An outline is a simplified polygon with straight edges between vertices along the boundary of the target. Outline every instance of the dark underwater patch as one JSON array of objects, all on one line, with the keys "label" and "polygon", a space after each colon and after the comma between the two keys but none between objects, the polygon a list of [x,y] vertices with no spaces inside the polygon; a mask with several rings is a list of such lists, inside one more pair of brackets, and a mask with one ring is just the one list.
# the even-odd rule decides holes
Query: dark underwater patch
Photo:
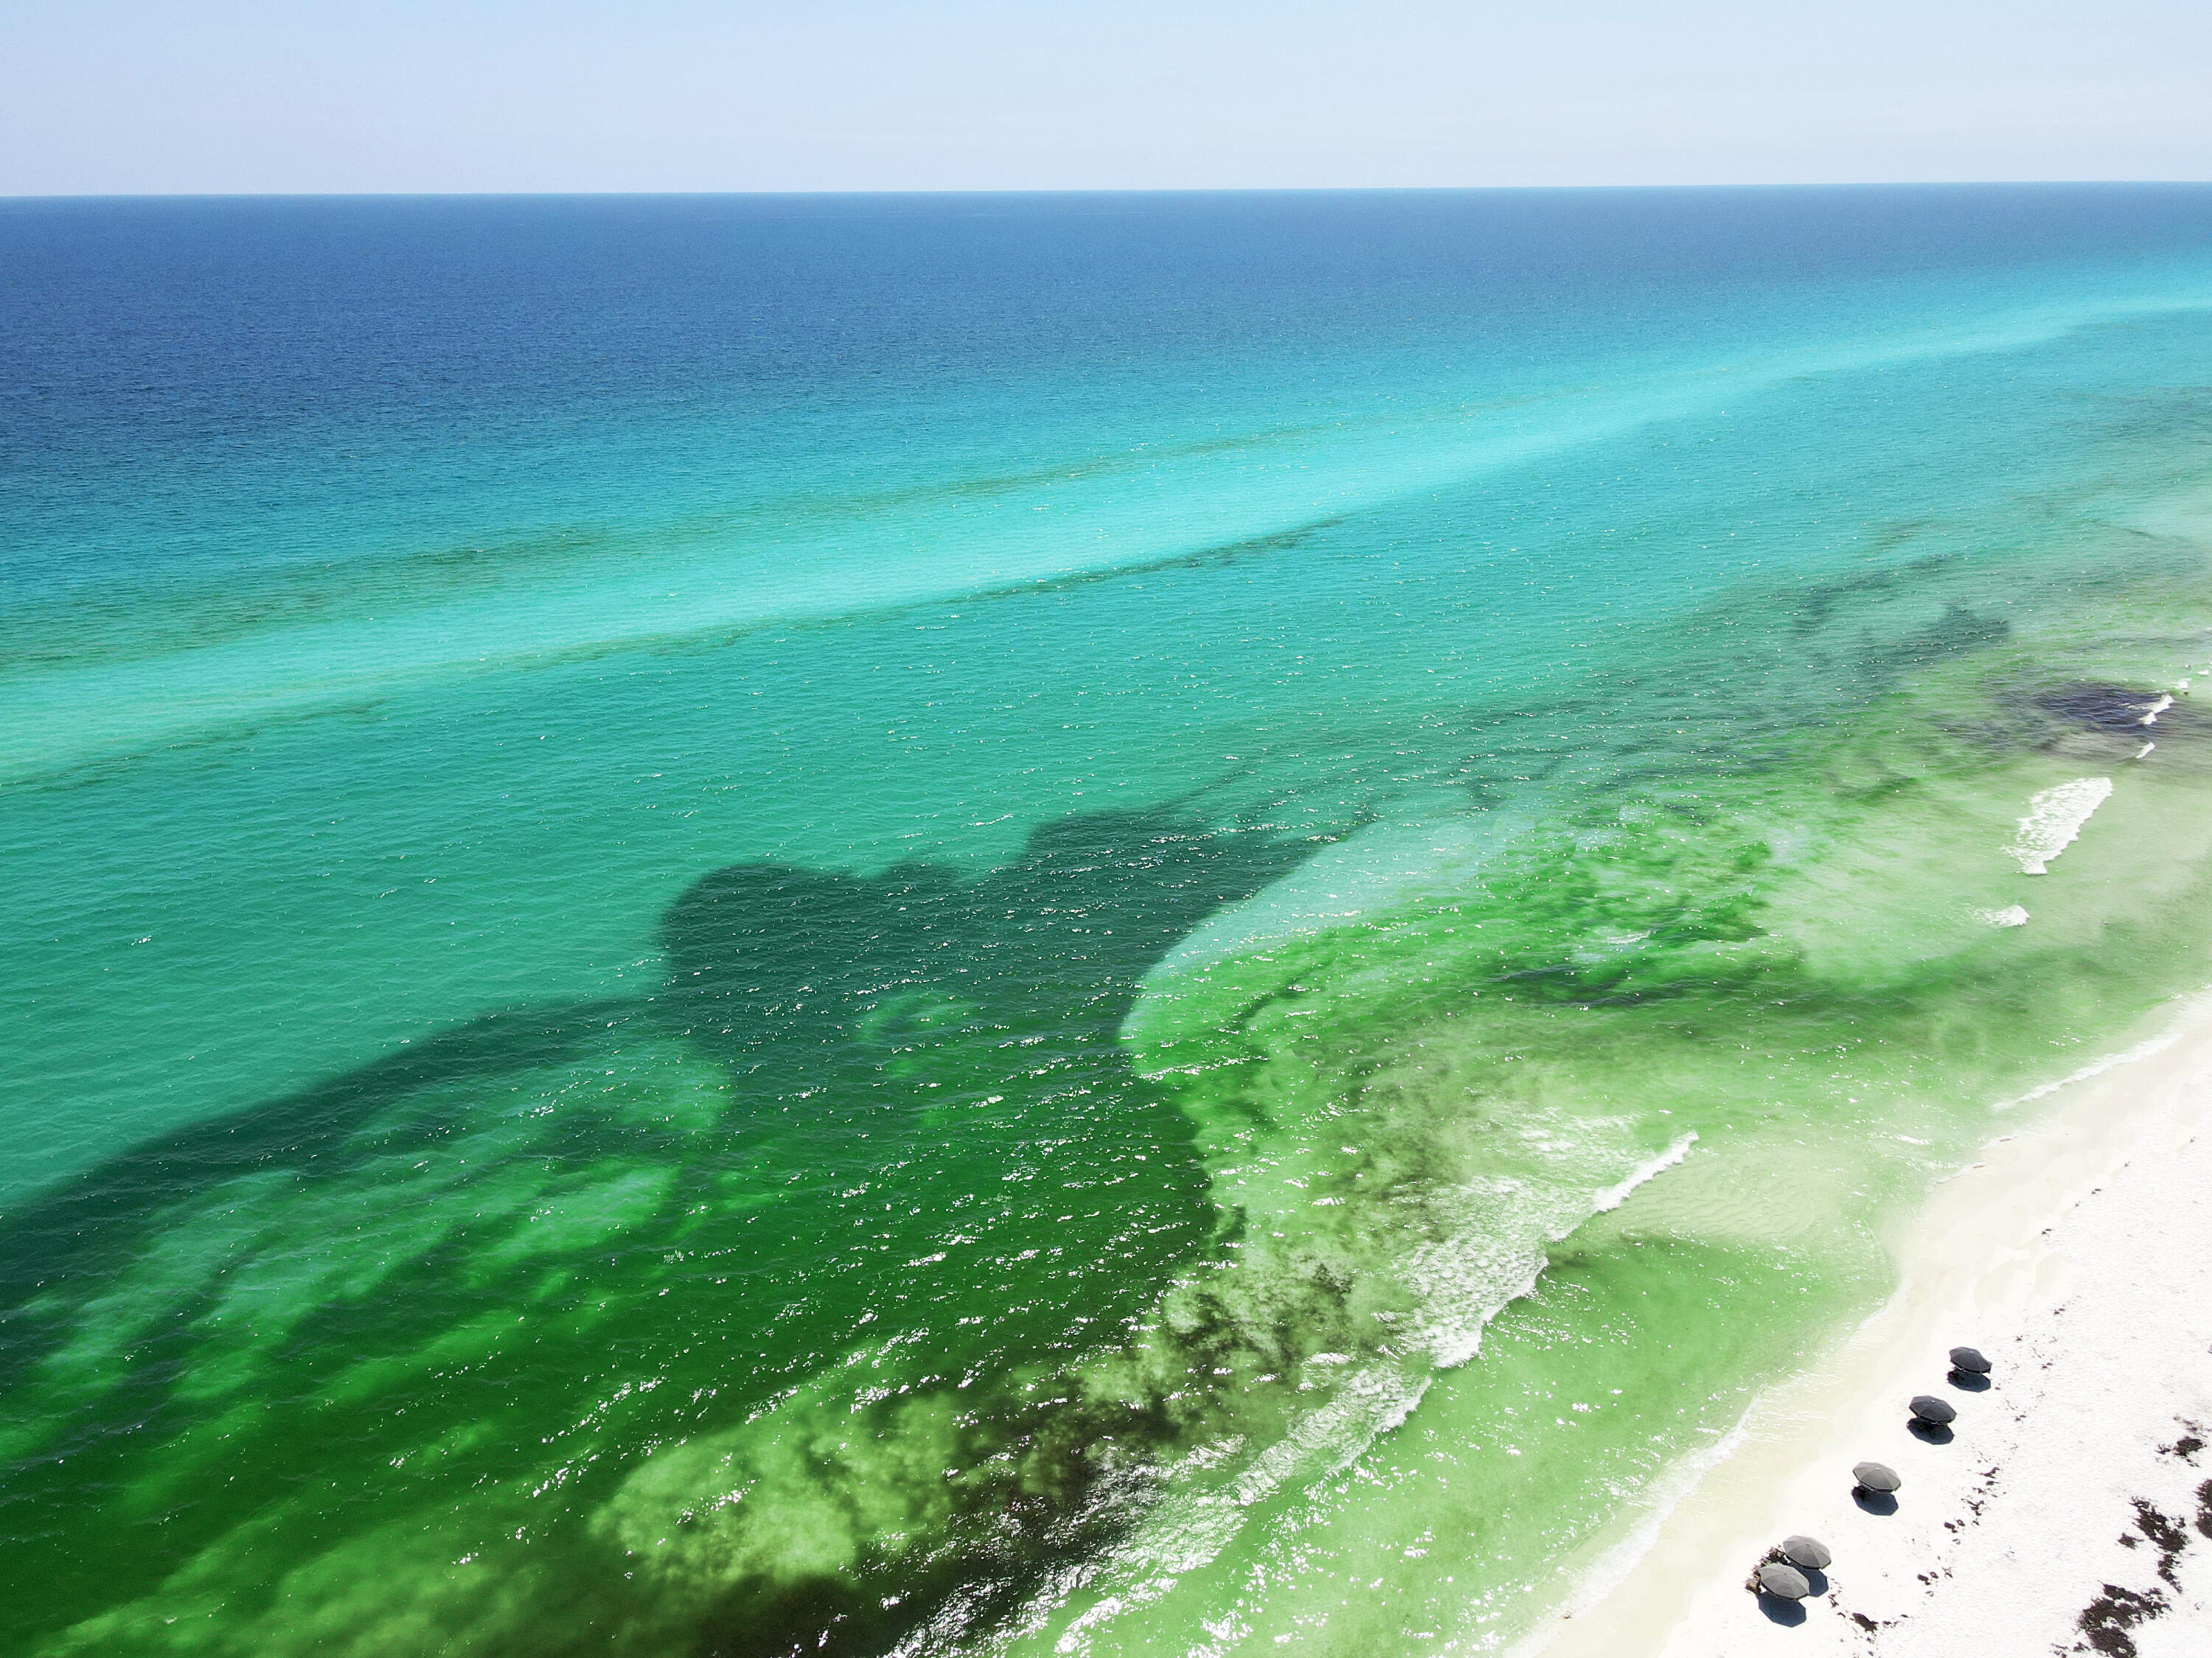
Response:
[{"label": "dark underwater patch", "polygon": [[[1148,970],[1213,911],[1253,895],[1302,862],[1314,844],[1158,811],[1094,813],[1041,826],[1012,861],[977,878],[920,860],[866,877],[753,862],[702,877],[661,917],[667,975],[648,997],[490,1014],[320,1084],[132,1148],[0,1218],[0,1380],[17,1386],[16,1406],[72,1418],[64,1437],[0,1472],[0,1589],[27,1640],[144,1595],[200,1550],[309,1490],[319,1494],[234,1600],[241,1620],[277,1593],[280,1575],[380,1523],[449,1507],[558,1456],[569,1463],[564,1504],[535,1541],[590,1619],[527,1633],[532,1654],[609,1649],[606,1619],[702,1653],[881,1652],[957,1597],[982,1617],[1073,1547],[1103,1463],[1176,1433],[1178,1418],[1158,1400],[1092,1400],[1064,1378],[1080,1355],[1122,1341],[1182,1266],[1212,1246],[1216,1221],[1190,1126],[1163,1088],[1135,1074],[1117,1035]],[[861,1322],[871,1342],[915,1353],[908,1401],[934,1391],[963,1409],[945,1533],[895,1556],[864,1552],[849,1573],[793,1582],[734,1582],[684,1635],[582,1522],[655,1446],[738,1424],[848,1349]],[[260,1192],[346,1192],[406,1211],[410,1163],[457,1157],[480,1192],[513,1177],[663,1171],[663,1195],[598,1242],[509,1257],[529,1218],[488,1208],[430,1247],[386,1263],[375,1294],[314,1307],[219,1406],[196,1394],[222,1338],[208,1317],[234,1272],[313,1252],[297,1220],[225,1242],[130,1353],[120,1381],[50,1382],[41,1370],[173,1237],[192,1238]],[[565,1066],[591,1081],[649,1042],[696,1054],[725,1079],[727,1102],[708,1126],[641,1124],[581,1088],[526,1139],[469,1142],[472,1128],[515,1118],[520,1080]],[[122,1495],[199,1467],[210,1411],[252,1407],[191,1499],[134,1512]],[[500,1307],[516,1312],[517,1339],[468,1362],[410,1371],[427,1345]],[[547,1449],[590,1417],[611,1375],[657,1379],[587,1455]],[[896,1434],[897,1398],[855,1404],[854,1435]],[[385,1355],[403,1377],[357,1399],[347,1391]]]},{"label": "dark underwater patch", "polygon": [[[2161,693],[2123,684],[2092,682],[2079,682],[2038,695],[2033,701],[2043,712],[2068,725],[2115,734],[2148,733],[2142,720],[2157,701]],[[2160,724],[2172,717],[2172,709],[2160,715]]]}]

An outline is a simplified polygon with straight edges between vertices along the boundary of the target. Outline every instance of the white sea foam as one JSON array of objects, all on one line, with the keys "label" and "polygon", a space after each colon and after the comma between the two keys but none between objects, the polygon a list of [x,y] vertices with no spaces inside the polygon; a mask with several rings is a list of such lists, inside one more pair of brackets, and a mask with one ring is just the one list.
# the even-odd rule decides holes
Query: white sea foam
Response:
[{"label": "white sea foam", "polygon": [[2147,726],[2155,724],[2160,714],[2170,708],[2173,704],[2174,699],[2171,695],[2163,695],[2147,709],[2138,722],[2142,726]]},{"label": "white sea foam", "polygon": [[1686,1134],[1663,1152],[1637,1169],[1620,1183],[1599,1194],[1594,1201],[1592,1214],[1606,1213],[1619,1208],[1636,1189],[1684,1159],[1699,1138],[1693,1130]]},{"label": "white sea foam", "polygon": [[2139,760],[2144,757],[2156,748],[2156,742],[2146,741],[2133,757]]},{"label": "white sea foam", "polygon": [[[1534,1291],[1548,1259],[1545,1249],[1531,1239],[1518,1262],[1502,1257],[1493,1248],[1469,1248],[1469,1233],[1416,1250],[1401,1269],[1407,1282],[1417,1291],[1426,1315],[1407,1335],[1417,1340],[1439,1368],[1450,1369],[1469,1363],[1479,1351],[1487,1324],[1509,1305]],[[1627,1175],[1620,1183],[1592,1195],[1588,1210],[1563,1219],[1543,1234],[1546,1242],[1562,1242],[1595,1216],[1617,1210],[1639,1187],[1682,1161],[1698,1138],[1692,1131]]]},{"label": "white sea foam", "polygon": [[2036,794],[2031,800],[2029,813],[2020,819],[2018,836],[2007,851],[2019,861],[2023,874],[2045,875],[2049,863],[2075,839],[2090,817],[2112,793],[2113,786],[2109,777],[2081,778]]},{"label": "white sea foam", "polygon": [[2001,908],[1978,908],[1972,911],[1975,918],[1993,927],[2008,928],[2025,926],[2031,917],[2023,906],[2015,904]]},{"label": "white sea foam", "polygon": [[[1212,1563],[1247,1522],[1250,1510],[1293,1485],[1337,1477],[1354,1466],[1376,1440],[1401,1426],[1419,1405],[1437,1370],[1455,1368],[1474,1357],[1486,1325],[1507,1307],[1536,1291],[1547,1260],[1546,1249],[1534,1241],[1499,1252],[1474,1233],[1462,1232],[1420,1251],[1401,1269],[1428,1311],[1404,1333],[1405,1345],[1425,1354],[1426,1365],[1386,1352],[1369,1359],[1336,1351],[1314,1354],[1306,1363],[1346,1366],[1338,1394],[1300,1418],[1281,1439],[1251,1452],[1240,1442],[1194,1454],[1158,1483],[1139,1478],[1127,1496],[1130,1513],[1145,1510],[1142,1521],[1109,1552],[1048,1582],[988,1650],[1001,1654],[1044,1631],[1071,1594],[1086,1589],[1097,1596],[1057,1635],[1053,1649],[1071,1658],[1093,1653],[1103,1629],[1124,1613],[1160,1600],[1184,1576]],[[1563,1241],[1594,1216],[1619,1209],[1637,1189],[1685,1159],[1699,1138],[1692,1131],[1588,1201],[1588,1209],[1544,1234],[1549,1242]],[[900,1655],[942,1650],[953,1625],[941,1621],[935,1638],[910,1640]],[[1242,1463],[1225,1481],[1206,1477],[1224,1462]],[[1191,1650],[1210,1654],[1223,1649],[1200,1644]]]},{"label": "white sea foam", "polygon": [[1330,1478],[1351,1467],[1370,1443],[1404,1424],[1427,1389],[1428,1382],[1385,1362],[1352,1373],[1342,1394],[1299,1421],[1281,1441],[1265,1448],[1227,1487],[1210,1483],[1177,1491],[1154,1504],[1132,1535],[1102,1558],[1047,1583],[988,1650],[1002,1653],[1042,1631],[1071,1591],[1087,1588],[1105,1591],[1072,1619],[1053,1644],[1054,1652],[1075,1658],[1092,1651],[1099,1631],[1125,1612],[1161,1600],[1183,1577],[1212,1564],[1248,1520],[1248,1510],[1296,1479]]}]

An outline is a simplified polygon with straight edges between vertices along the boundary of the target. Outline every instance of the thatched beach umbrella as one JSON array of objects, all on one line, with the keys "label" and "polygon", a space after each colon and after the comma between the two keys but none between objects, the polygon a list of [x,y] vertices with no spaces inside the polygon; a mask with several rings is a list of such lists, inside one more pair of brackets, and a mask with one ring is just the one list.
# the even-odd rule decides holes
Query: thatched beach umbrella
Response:
[{"label": "thatched beach umbrella", "polygon": [[1812,1593],[1811,1586],[1805,1576],[1794,1566],[1780,1562],[1769,1562],[1759,1566],[1755,1579],[1759,1593],[1793,1601],[1808,1598]]},{"label": "thatched beach umbrella", "polygon": [[1940,1426],[1948,1424],[1956,1418],[1957,1412],[1950,1403],[1938,1397],[1923,1394],[1914,1397],[1910,1402],[1910,1408],[1914,1417],[1922,1422]]},{"label": "thatched beach umbrella", "polygon": [[1950,1349],[1948,1356],[1952,1368],[1963,1373],[1973,1375],[1986,1375],[1993,1369],[1990,1361],[1977,1349],[1970,1346],[1960,1346]]},{"label": "thatched beach umbrella", "polygon": [[1790,1563],[1807,1570],[1823,1570],[1832,1563],[1832,1554],[1826,1546],[1816,1540],[1801,1534],[1790,1536],[1781,1545],[1781,1552]]},{"label": "thatched beach umbrella", "polygon": [[1901,1477],[1892,1468],[1878,1462],[1866,1461],[1855,1466],[1852,1471],[1856,1485],[1863,1490],[1877,1495],[1893,1493],[1902,1487]]}]

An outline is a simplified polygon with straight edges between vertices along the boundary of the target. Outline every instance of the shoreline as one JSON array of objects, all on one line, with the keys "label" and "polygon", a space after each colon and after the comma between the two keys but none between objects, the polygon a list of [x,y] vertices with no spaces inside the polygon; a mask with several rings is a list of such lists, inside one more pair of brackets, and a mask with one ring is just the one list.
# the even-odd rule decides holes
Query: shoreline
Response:
[{"label": "shoreline", "polygon": [[[1553,1614],[1511,1649],[1515,1658],[1725,1658],[1729,1655],[1853,1653],[1945,1658],[1961,1651],[2180,1653],[2212,1636],[2212,1450],[2191,1448],[2212,1434],[2212,991],[2171,1004],[2166,1021],[2107,1060],[1991,1111],[1994,1133],[1975,1163],[1944,1181],[1885,1233],[1899,1281],[1883,1307],[1839,1337],[1820,1361],[1759,1394],[1733,1431],[1662,1481],[1660,1494],[1575,1564],[1581,1582]],[[1834,1550],[1824,1594],[1803,1603],[1802,1620],[1745,1591],[1745,1578],[1766,1550],[1791,1533],[1810,1533]],[[1869,1514],[1853,1503],[1850,1467],[1866,1458],[1887,1462],[1905,1477],[1894,1515]],[[1928,1443],[1907,1430],[1906,1400],[1925,1391],[1958,1407],[1950,1442]],[[1996,1365],[1988,1392],[1961,1391],[1946,1380],[1948,1348],[1978,1345]],[[2041,1108],[2027,1121],[2007,1116],[2032,1100]]]}]

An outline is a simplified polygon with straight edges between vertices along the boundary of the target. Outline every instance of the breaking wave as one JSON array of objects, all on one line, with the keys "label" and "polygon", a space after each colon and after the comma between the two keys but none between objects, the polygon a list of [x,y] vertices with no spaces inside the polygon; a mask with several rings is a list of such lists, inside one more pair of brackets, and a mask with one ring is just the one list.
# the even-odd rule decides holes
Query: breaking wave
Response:
[{"label": "breaking wave", "polygon": [[2048,865],[2076,839],[2083,827],[2112,793],[2113,784],[2109,777],[2081,778],[2036,794],[2031,801],[2029,812],[2019,820],[2017,837],[2007,851],[2019,862],[2022,874],[2039,875],[2048,873]]}]

